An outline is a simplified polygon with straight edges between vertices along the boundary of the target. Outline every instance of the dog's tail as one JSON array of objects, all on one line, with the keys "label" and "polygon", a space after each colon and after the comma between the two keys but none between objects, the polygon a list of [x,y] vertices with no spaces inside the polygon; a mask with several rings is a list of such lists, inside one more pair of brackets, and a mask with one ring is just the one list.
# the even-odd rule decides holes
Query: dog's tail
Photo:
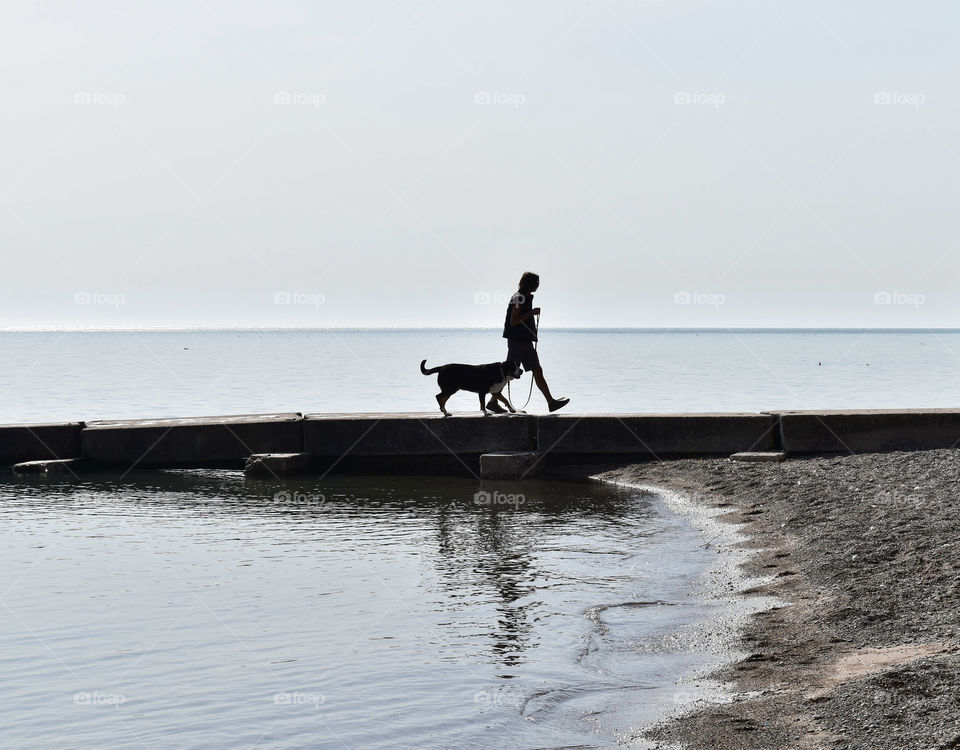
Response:
[{"label": "dog's tail", "polygon": [[429,375],[433,374],[437,372],[441,369],[440,367],[430,368],[428,369],[425,367],[427,359],[423,359],[420,365],[421,372],[425,375]]}]

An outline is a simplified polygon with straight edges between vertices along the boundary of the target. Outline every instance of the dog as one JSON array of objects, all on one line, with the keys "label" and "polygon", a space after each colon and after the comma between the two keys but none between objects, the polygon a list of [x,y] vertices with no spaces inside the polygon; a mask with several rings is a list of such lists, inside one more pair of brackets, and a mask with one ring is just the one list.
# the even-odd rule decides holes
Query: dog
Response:
[{"label": "dog", "polygon": [[523,372],[518,363],[508,361],[479,365],[453,363],[427,369],[425,358],[420,365],[421,372],[425,375],[438,373],[438,384],[441,390],[436,396],[440,409],[446,417],[451,415],[445,408],[446,401],[459,390],[466,390],[479,394],[480,408],[485,416],[490,414],[485,404],[487,394],[506,405],[511,413],[517,412],[501,392],[509,381],[520,378]]}]

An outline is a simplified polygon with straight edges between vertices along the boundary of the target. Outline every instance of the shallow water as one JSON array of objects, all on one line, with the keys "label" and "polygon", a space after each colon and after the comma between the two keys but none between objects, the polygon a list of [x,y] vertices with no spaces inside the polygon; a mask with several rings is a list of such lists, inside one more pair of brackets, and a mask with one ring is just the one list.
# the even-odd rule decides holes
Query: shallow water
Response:
[{"label": "shallow water", "polygon": [[[503,359],[507,348],[498,331],[471,330],[301,331],[50,332],[36,333],[0,332],[5,367],[0,368],[0,423],[282,412],[436,411],[436,379],[419,373],[419,361],[484,363]],[[960,360],[960,332],[794,331],[790,332],[605,330],[579,331],[542,329],[538,351],[553,394],[572,398],[566,413],[613,412],[703,412],[790,409],[946,407],[960,403],[960,381],[954,376]],[[460,392],[448,404],[455,413],[477,410],[475,396]],[[531,380],[527,373],[510,390],[518,407],[526,401]],[[529,410],[544,413],[545,400],[535,388]]]},{"label": "shallow water", "polygon": [[343,478],[282,484],[245,481],[238,472],[136,472],[120,481],[101,477],[67,484],[0,478],[3,583],[0,613],[0,747],[169,747],[184,748],[609,747],[621,735],[659,715],[677,696],[676,678],[714,658],[690,645],[678,646],[677,633],[710,618],[713,607],[693,592],[710,556],[699,533],[652,494],[603,485],[531,481],[513,485],[484,484],[497,502],[477,505],[478,484],[468,480],[409,477]]}]

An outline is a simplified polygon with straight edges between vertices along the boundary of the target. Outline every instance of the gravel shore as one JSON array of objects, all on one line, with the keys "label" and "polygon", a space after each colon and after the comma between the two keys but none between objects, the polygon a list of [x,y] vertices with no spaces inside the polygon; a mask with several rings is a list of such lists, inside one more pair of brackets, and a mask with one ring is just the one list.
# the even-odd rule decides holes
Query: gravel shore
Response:
[{"label": "gravel shore", "polygon": [[772,750],[776,748],[960,749],[960,450],[929,451],[792,459],[783,463],[749,464],[720,459],[649,462],[603,472],[603,478],[675,488],[707,506],[731,509],[722,518],[738,525],[759,553],[746,565],[748,575],[773,577],[771,582],[747,592],[775,596],[787,605],[754,615],[742,635],[742,648],[750,656],[713,676],[730,683],[739,696],[733,703],[711,705],[655,728],[647,737],[667,747]]}]

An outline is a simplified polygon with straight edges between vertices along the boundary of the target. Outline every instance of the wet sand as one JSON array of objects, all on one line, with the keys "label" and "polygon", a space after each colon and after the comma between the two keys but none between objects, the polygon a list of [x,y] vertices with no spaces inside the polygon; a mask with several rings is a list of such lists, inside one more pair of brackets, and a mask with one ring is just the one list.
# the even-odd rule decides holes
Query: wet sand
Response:
[{"label": "wet sand", "polygon": [[707,507],[729,509],[721,518],[737,525],[757,553],[745,565],[745,574],[766,581],[744,593],[777,597],[785,605],[752,615],[739,638],[746,658],[721,669],[714,677],[729,683],[736,696],[733,702],[702,706],[645,734],[660,747],[769,750],[776,748],[922,748],[939,749],[960,747],[960,450],[929,451],[794,459],[778,464],[749,464],[720,459],[650,462],[600,472],[604,479],[674,488]]}]

